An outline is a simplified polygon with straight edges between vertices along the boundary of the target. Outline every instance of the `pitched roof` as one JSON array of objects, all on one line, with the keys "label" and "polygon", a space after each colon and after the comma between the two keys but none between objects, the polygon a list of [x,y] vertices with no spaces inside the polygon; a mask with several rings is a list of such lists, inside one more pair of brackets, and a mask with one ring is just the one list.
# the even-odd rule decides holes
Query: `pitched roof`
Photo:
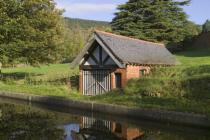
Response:
[{"label": "pitched roof", "polygon": [[[107,48],[109,52],[109,54],[111,53],[118,61],[124,65],[127,64],[134,64],[153,65],[174,65],[179,64],[179,63],[173,55],[166,49],[164,44],[155,43],[136,39],[123,36],[105,32],[101,31],[95,31],[94,34],[94,39],[99,40],[100,40],[101,44]],[[77,57],[73,63],[78,63],[78,61],[81,61],[81,56],[84,56],[85,52],[89,49],[90,45],[89,46],[85,48],[81,54]]]}]

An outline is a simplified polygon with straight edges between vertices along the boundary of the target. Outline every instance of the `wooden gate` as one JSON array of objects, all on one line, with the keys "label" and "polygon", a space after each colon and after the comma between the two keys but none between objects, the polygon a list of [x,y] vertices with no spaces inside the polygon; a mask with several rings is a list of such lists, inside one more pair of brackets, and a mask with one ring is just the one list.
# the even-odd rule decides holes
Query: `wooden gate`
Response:
[{"label": "wooden gate", "polygon": [[89,95],[91,96],[100,95],[111,90],[111,74],[110,70],[83,70],[83,95]]}]

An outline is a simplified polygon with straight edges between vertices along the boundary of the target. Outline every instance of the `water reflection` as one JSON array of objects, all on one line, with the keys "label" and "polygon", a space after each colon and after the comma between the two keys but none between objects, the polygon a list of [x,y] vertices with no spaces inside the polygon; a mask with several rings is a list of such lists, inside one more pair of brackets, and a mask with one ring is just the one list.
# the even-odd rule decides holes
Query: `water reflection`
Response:
[{"label": "water reflection", "polygon": [[[83,136],[84,139],[86,139],[90,138],[94,140],[101,139],[119,139],[132,140],[136,140],[140,138],[144,135],[144,132],[141,130],[137,128],[132,128],[122,124],[105,120],[99,120],[94,118],[86,117],[82,117],[81,119],[80,130],[78,134],[77,132],[77,136]],[[75,140],[77,140],[76,138]]]},{"label": "water reflection", "polygon": [[94,118],[86,117],[81,117],[81,121],[80,124],[72,124],[66,125],[64,126],[66,134],[66,136],[65,140],[102,140],[106,139],[115,140],[121,139],[124,140],[136,140],[140,138],[144,135],[144,132],[137,128],[133,128],[113,122],[105,120],[99,120]]},{"label": "water reflection", "polygon": [[31,108],[27,106],[18,106],[11,104],[0,104],[1,115],[0,118],[0,139],[3,140],[28,140],[33,139],[31,140],[42,139],[47,139],[56,140],[63,139],[63,130],[57,128],[57,123],[53,120],[56,120],[56,116],[54,114],[47,112],[45,112],[42,110]]},{"label": "water reflection", "polygon": [[156,128],[155,129],[151,128],[142,128],[144,129],[127,124],[105,120],[96,119],[92,117],[86,117],[82,116],[84,117],[80,117],[80,123],[76,124],[69,124],[64,126],[65,134],[66,134],[65,139],[66,140],[170,140],[201,140],[206,140],[209,138],[208,137],[200,135],[189,134],[181,133],[178,131],[164,131],[160,129]]},{"label": "water reflection", "polygon": [[68,108],[67,109],[58,107],[47,106],[32,104],[17,102],[11,100],[7,101],[0,98],[0,140],[170,140],[208,140],[210,136],[209,130],[186,127],[148,121],[131,119],[125,117],[119,116],[112,116],[108,115],[82,111],[77,109],[78,110],[72,110]]}]

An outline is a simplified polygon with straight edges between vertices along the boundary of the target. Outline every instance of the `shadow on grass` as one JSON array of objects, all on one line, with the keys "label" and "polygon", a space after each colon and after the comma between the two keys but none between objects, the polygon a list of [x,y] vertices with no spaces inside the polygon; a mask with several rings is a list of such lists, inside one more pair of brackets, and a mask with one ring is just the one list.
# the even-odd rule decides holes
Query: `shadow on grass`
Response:
[{"label": "shadow on grass", "polygon": [[[48,81],[49,83],[54,85],[58,84],[62,84],[67,85],[71,88],[78,90],[79,90],[79,75],[73,75],[75,76],[71,76],[57,79],[50,80]],[[37,80],[36,82],[35,80],[36,83],[34,84],[37,84]],[[39,83],[38,84],[42,84],[40,83]]]},{"label": "shadow on grass", "polygon": [[183,73],[187,74],[186,75],[186,76],[199,75],[204,74],[205,73],[210,74],[210,65],[203,65],[201,66],[191,67],[183,69],[182,72]]},{"label": "shadow on grass", "polygon": [[23,72],[15,72],[13,73],[1,73],[0,76],[0,81],[5,82],[12,82],[20,80],[24,80],[25,83],[31,85],[40,85],[48,83],[48,84],[57,85],[67,85],[71,88],[79,90],[79,75],[70,76],[62,77],[64,78],[50,79],[44,80],[41,78],[39,79],[33,78],[37,76],[41,76],[44,74],[39,74]]},{"label": "shadow on grass", "polygon": [[142,98],[140,105],[141,104],[153,105],[156,106],[156,105],[159,106],[168,106],[175,105],[179,100],[178,99],[170,98],[163,98],[149,97],[145,97],[147,98]]},{"label": "shadow on grass", "polygon": [[204,77],[193,78],[186,81],[183,81],[183,87],[185,87],[188,94],[186,96],[191,98],[198,99],[210,99],[210,76],[202,76]]},{"label": "shadow on grass", "polygon": [[42,74],[29,73],[25,72],[14,72],[12,73],[1,73],[0,76],[0,80],[5,81],[9,79],[14,80],[20,80],[25,79],[29,77],[36,76],[41,76]]},{"label": "shadow on grass", "polygon": [[169,110],[185,112],[189,112],[189,113],[193,112],[194,113],[205,114],[210,115],[210,111],[209,106],[208,108],[209,102],[206,100],[199,100],[184,98],[151,98],[147,97],[149,98],[144,98],[142,99],[140,105],[139,103],[139,107],[154,108],[164,109]]},{"label": "shadow on grass", "polygon": [[179,56],[194,57],[203,57],[210,56],[210,48],[191,48],[189,49],[178,53],[175,55]]},{"label": "shadow on grass", "polygon": [[[184,97],[180,98],[176,97],[153,97],[147,96],[143,97],[139,95],[135,94],[124,94],[111,93],[107,94],[98,96],[91,97],[90,99],[97,102],[114,104],[118,105],[131,106],[142,108],[149,108],[158,109],[171,110],[185,112],[192,112],[204,114],[210,114],[209,103],[210,103],[208,99],[203,99],[205,98],[199,99],[198,99],[194,97],[190,98]],[[199,95],[192,95],[197,97]]]}]

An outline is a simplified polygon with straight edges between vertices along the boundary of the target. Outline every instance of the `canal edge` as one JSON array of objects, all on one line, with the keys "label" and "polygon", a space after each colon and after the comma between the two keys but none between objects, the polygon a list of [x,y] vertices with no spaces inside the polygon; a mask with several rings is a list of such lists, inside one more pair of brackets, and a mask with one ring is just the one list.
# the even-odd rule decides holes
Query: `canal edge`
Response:
[{"label": "canal edge", "polygon": [[138,119],[144,119],[154,121],[165,122],[169,123],[178,124],[189,126],[208,128],[210,128],[210,119],[205,115],[190,113],[179,112],[154,109],[147,109],[131,107],[128,107],[116,105],[106,104],[93,102],[81,101],[56,97],[35,95],[22,93],[4,92],[0,92],[0,97],[4,97],[14,99],[20,100],[45,104],[55,106],[66,107],[85,110],[86,111],[97,112],[116,115]]}]

